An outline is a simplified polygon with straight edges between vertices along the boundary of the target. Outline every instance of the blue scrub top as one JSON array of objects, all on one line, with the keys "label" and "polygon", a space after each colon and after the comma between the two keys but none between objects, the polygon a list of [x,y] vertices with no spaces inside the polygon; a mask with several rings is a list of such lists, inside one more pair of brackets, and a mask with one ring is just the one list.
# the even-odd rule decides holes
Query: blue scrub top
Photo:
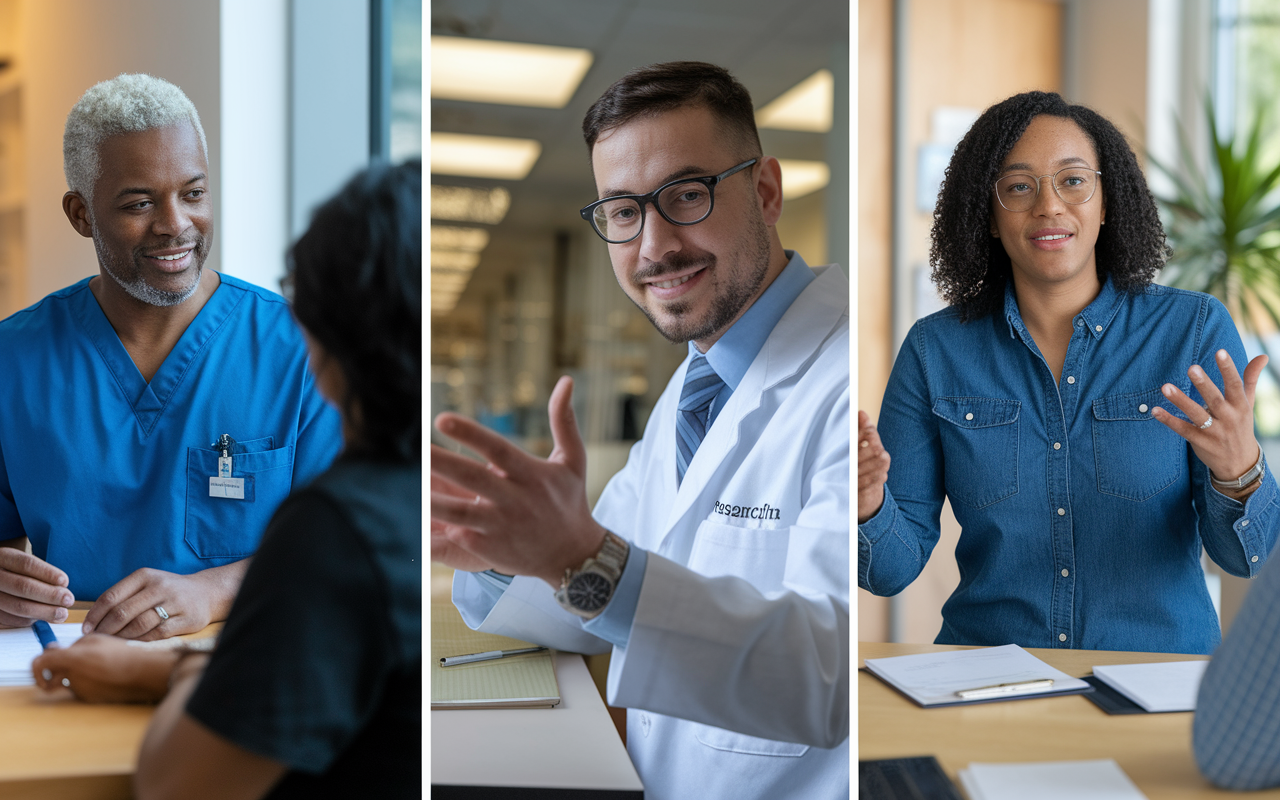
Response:
[{"label": "blue scrub top", "polygon": [[[0,322],[0,539],[28,536],[34,554],[67,572],[75,598],[90,601],[134,570],[146,566],[185,575],[252,556],[273,512],[294,487],[302,487],[327,468],[341,448],[341,418],[316,391],[302,338],[283,297],[223,274],[219,285],[148,384],[137,369],[84,280],[58,292]],[[224,433],[233,438],[232,477],[244,479],[244,499],[210,497],[209,478],[217,475],[219,451],[212,444]]]}]

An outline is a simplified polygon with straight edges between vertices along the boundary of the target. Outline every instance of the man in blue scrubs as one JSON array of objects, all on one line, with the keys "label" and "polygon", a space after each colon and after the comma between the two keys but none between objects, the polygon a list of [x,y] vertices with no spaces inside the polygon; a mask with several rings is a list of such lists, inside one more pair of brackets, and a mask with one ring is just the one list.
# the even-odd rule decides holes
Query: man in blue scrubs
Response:
[{"label": "man in blue scrubs", "polygon": [[35,619],[63,621],[74,600],[94,600],[84,628],[133,638],[156,639],[192,631],[225,617],[268,519],[293,487],[303,485],[329,465],[341,444],[339,419],[319,395],[306,368],[306,350],[283,298],[239,280],[202,269],[212,243],[213,223],[205,136],[194,107],[178,87],[147,75],[123,75],[91,88],[69,114],[64,139],[64,164],[69,187],[62,206],[75,231],[93,240],[100,273],[53,294],[0,322],[0,553],[0,626],[25,626]]}]

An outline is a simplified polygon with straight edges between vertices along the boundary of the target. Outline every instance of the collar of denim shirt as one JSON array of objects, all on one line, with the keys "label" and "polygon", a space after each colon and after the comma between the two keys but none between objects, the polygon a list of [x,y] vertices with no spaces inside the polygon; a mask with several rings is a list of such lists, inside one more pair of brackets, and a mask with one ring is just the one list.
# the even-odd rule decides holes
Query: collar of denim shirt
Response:
[{"label": "collar of denim shirt", "polygon": [[[817,277],[800,255],[793,251],[783,251],[789,258],[788,264],[752,305],[708,350],[705,357],[718,376],[724,381],[731,391],[735,390],[779,320],[800,294]],[[690,355],[699,353],[691,340],[688,344]]]},{"label": "collar of denim shirt", "polygon": [[[1095,340],[1100,339],[1105,332],[1108,325],[1120,310],[1123,294],[1115,289],[1110,274],[1105,277],[1100,291],[1093,301],[1074,318],[1074,327],[1082,327],[1092,335]],[[1015,288],[1012,280],[1008,280],[1006,284],[1005,301],[1005,318],[1009,325],[1011,339],[1028,335],[1017,304]]]}]

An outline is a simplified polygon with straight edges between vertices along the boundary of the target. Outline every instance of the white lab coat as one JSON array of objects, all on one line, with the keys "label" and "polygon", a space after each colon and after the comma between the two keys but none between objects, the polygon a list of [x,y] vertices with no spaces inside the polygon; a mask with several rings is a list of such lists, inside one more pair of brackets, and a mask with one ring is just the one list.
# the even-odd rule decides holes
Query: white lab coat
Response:
[{"label": "white lab coat", "polygon": [[[623,470],[610,481],[593,513],[602,525],[650,553],[627,649],[614,648],[608,683],[609,703],[628,708],[628,750],[651,800],[835,799],[849,797],[849,351],[848,281],[838,266],[823,268],[782,317],[704,439],[677,490],[675,462],[675,410],[688,362],[675,372]],[[580,652],[602,652],[610,645],[584,631],[580,621],[559,607],[545,581],[518,576],[486,617],[479,629]],[[487,602],[463,572],[453,590],[459,608]]]}]

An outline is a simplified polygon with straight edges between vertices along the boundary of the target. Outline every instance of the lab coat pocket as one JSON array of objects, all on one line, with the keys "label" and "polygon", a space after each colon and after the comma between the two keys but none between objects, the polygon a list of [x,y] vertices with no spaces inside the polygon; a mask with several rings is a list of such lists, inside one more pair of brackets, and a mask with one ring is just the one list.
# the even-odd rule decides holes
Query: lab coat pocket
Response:
[{"label": "lab coat pocket", "polygon": [[783,757],[800,757],[809,749],[808,745],[758,738],[702,724],[694,724],[694,737],[702,744],[717,750],[742,754]]},{"label": "lab coat pocket", "polygon": [[743,578],[762,591],[767,591],[781,586],[784,578],[789,537],[789,528],[749,528],[707,521],[699,525],[688,563],[689,568],[707,577],[732,576]]},{"label": "lab coat pocket", "polygon": [[951,499],[980,509],[1018,493],[1019,416],[1020,401],[975,397],[941,397],[936,399],[931,412],[941,420],[939,426],[945,471],[945,491]]},{"label": "lab coat pocket", "polygon": [[209,478],[217,475],[219,452],[211,448],[188,447],[185,528],[184,537],[187,544],[198,557],[212,559],[239,559],[253,555],[273,513],[289,494],[292,484],[293,446],[271,450],[273,438],[267,438],[237,443],[232,455],[232,478],[243,479],[243,498],[211,497]]},{"label": "lab coat pocket", "polygon": [[1153,417],[1151,411],[1158,405],[1173,414],[1183,416],[1157,389],[1116,395],[1095,400],[1093,404],[1093,445],[1099,492],[1135,501],[1143,501],[1162,491],[1188,472],[1186,441]]}]

